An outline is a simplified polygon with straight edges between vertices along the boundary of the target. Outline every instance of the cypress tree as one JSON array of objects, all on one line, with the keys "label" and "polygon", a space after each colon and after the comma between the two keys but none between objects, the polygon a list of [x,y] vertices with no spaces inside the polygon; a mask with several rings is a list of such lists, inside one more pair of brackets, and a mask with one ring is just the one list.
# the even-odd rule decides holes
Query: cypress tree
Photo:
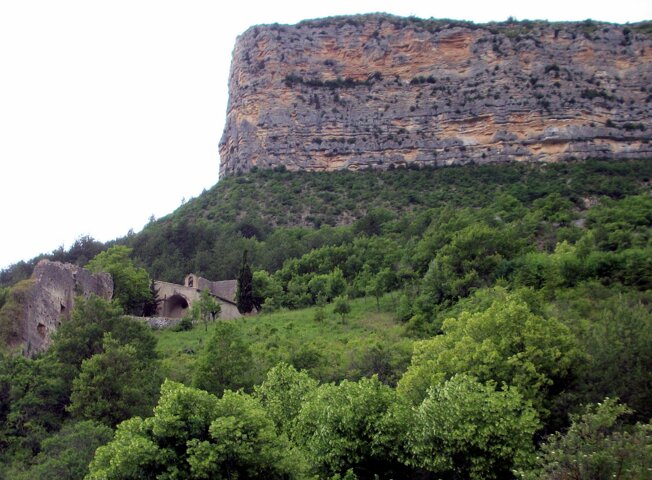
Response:
[{"label": "cypress tree", "polygon": [[156,288],[154,280],[150,280],[150,296],[144,302],[143,310],[142,315],[148,317],[155,316],[157,312],[160,299],[158,298],[159,290],[160,289]]},{"label": "cypress tree", "polygon": [[254,307],[253,298],[253,277],[252,272],[247,260],[247,250],[244,250],[242,264],[237,279],[237,292],[236,297],[238,310],[242,313],[248,313],[252,311]]}]

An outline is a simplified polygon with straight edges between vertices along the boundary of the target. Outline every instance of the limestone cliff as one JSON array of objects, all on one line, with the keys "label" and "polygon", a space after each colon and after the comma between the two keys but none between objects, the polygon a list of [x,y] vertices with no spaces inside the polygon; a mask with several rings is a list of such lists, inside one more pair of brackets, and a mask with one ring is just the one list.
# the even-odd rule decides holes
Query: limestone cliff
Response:
[{"label": "limestone cliff", "polygon": [[579,23],[518,22],[478,25],[462,22],[423,20],[376,14],[301,22],[295,26],[273,25],[252,27],[236,40],[229,82],[230,93],[225,130],[220,145],[222,177],[256,167],[316,170],[355,169],[413,164],[444,165],[492,161],[554,161],[570,158],[604,157],[617,159],[652,155],[652,35],[649,23],[625,26],[587,21]]},{"label": "limestone cliff", "polygon": [[88,296],[92,293],[107,299],[111,299],[113,292],[113,282],[111,276],[106,273],[93,274],[86,270],[75,265],[45,260],[41,260],[36,266],[32,275],[29,287],[23,295],[20,315],[18,319],[19,330],[18,343],[23,345],[23,354],[30,356],[44,350],[50,345],[52,334],[60,324],[62,320],[68,318],[74,306],[74,299],[76,295]]}]

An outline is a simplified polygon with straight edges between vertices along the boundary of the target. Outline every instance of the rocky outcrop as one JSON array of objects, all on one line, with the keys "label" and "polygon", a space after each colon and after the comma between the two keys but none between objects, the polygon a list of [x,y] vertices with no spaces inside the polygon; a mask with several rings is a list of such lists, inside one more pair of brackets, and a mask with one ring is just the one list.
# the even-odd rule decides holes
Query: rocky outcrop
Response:
[{"label": "rocky outcrop", "polygon": [[107,273],[93,274],[79,266],[46,260],[41,260],[36,266],[31,278],[31,285],[24,296],[24,301],[21,317],[18,322],[20,334],[19,342],[24,345],[23,350],[25,355],[31,356],[48,348],[51,343],[51,336],[58,326],[69,317],[74,305],[75,296],[95,294],[108,300],[112,298],[113,290],[113,282],[111,276]]},{"label": "rocky outcrop", "polygon": [[230,95],[225,129],[220,145],[221,177],[258,167],[324,171],[412,165],[444,165],[494,161],[554,161],[572,158],[602,157],[618,159],[652,155],[652,39],[650,23],[627,26],[586,21],[579,23],[515,22],[479,25],[469,23],[403,18],[376,14],[301,22],[295,26],[273,25],[252,27],[236,40],[229,82]]}]

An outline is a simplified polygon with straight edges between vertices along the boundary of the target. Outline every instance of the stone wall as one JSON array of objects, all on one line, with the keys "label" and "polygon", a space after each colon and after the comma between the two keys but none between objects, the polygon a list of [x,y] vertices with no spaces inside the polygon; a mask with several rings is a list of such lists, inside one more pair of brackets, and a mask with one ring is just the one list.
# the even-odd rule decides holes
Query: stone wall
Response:
[{"label": "stone wall", "polygon": [[[199,300],[201,290],[207,290],[213,294],[212,284],[220,285],[225,282],[211,282],[200,277],[193,277],[192,286],[182,285],[159,281],[155,282],[155,287],[158,291],[158,295],[159,303],[157,315],[163,317],[181,319],[192,304],[192,303]],[[242,316],[238,310],[236,304],[230,299],[215,296],[221,307],[220,319],[230,319],[239,318]],[[186,279],[186,284],[188,281],[189,275]]]},{"label": "stone wall", "polygon": [[158,317],[131,317],[135,320],[147,323],[149,327],[156,330],[160,329],[164,329],[176,327],[180,323],[182,319],[180,318]]},{"label": "stone wall", "polygon": [[573,158],[600,157],[618,159],[652,156],[652,36],[637,25],[619,25],[587,21],[576,23],[518,22],[478,25],[466,22],[423,20],[376,14],[307,21],[294,25],[253,26],[237,39],[233,53],[226,124],[220,146],[220,176],[230,176],[256,167],[322,171],[414,165],[444,165],[498,161],[555,161]]}]

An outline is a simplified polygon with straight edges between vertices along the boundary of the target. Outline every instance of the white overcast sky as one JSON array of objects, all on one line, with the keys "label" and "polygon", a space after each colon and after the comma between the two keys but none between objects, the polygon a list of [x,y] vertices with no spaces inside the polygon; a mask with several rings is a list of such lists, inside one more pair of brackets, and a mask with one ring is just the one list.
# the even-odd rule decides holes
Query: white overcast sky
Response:
[{"label": "white overcast sky", "polygon": [[591,19],[623,23],[652,19],[652,0],[476,1],[455,0],[437,1],[328,0],[316,1],[85,0],[0,0],[0,231],[0,268],[71,243],[83,234],[105,241],[124,235],[129,229],[140,230],[152,214],[158,218],[171,212],[186,198],[195,197],[218,182],[218,143],[223,127],[228,93],[227,84],[231,54],[236,36],[254,24],[295,23],[303,19],[345,14],[377,12],[486,22],[505,20],[510,16],[520,19],[575,20]]}]

